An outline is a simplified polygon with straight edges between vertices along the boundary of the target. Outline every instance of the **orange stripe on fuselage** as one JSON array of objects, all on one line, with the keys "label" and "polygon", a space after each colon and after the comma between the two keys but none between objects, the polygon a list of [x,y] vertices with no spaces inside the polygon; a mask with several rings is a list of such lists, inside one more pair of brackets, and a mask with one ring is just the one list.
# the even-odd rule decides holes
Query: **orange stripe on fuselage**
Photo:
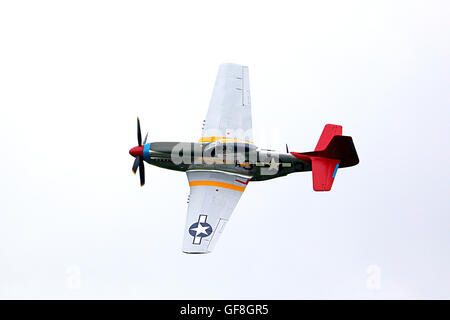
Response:
[{"label": "orange stripe on fuselage", "polygon": [[219,187],[234,190],[242,192],[245,190],[245,187],[237,186],[233,184],[216,181],[192,181],[188,184],[192,187],[197,186],[208,186]]},{"label": "orange stripe on fuselage", "polygon": [[224,137],[203,137],[199,139],[199,143],[208,143],[218,141],[225,143],[232,143],[236,142],[238,143],[242,143],[255,144],[251,141],[241,139]]}]

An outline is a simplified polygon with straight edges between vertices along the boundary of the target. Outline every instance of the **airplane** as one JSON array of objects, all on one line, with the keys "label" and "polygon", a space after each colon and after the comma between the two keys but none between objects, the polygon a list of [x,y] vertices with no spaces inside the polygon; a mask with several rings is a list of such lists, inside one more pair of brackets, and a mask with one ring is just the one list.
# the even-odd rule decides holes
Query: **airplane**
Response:
[{"label": "airplane", "polygon": [[137,135],[138,145],[128,151],[135,158],[132,168],[133,173],[139,172],[141,187],[145,182],[144,163],[167,169],[186,172],[190,188],[182,251],[189,254],[211,253],[241,196],[250,182],[261,181],[277,178],[296,172],[312,171],[312,182],[314,191],[330,191],[338,169],[358,165],[359,159],[352,138],[342,135],[342,125],[326,124],[313,152],[290,152],[286,144],[286,153],[257,148],[253,140],[248,66],[227,63],[220,65],[206,118],[203,122],[202,135],[198,142],[147,142],[148,132],[142,143],[140,120],[137,118]]}]

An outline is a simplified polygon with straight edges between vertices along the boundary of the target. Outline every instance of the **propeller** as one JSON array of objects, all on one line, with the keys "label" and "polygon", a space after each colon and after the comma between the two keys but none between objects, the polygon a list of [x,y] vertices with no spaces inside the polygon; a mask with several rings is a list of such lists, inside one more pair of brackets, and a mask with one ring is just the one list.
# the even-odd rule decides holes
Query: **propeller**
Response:
[{"label": "propeller", "polygon": [[137,170],[139,170],[140,182],[142,187],[145,183],[145,170],[143,158],[143,145],[145,145],[147,140],[148,134],[148,132],[146,135],[142,144],[142,139],[139,116],[137,119],[137,134],[138,146],[131,149],[130,149],[129,153],[135,158],[132,168],[133,173],[136,174]]},{"label": "propeller", "polygon": [[289,149],[287,143],[286,146],[286,153],[289,153]]}]

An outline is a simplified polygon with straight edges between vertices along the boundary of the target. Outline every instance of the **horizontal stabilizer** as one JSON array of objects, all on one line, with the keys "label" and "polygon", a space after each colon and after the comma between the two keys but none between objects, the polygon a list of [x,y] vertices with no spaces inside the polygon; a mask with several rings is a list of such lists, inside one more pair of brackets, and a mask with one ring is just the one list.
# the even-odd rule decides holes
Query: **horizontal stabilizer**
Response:
[{"label": "horizontal stabilizer", "polygon": [[339,159],[340,163],[339,167],[341,168],[353,166],[359,163],[359,159],[351,136],[334,136],[325,150],[321,151],[310,152],[302,153],[305,155],[335,159]]}]

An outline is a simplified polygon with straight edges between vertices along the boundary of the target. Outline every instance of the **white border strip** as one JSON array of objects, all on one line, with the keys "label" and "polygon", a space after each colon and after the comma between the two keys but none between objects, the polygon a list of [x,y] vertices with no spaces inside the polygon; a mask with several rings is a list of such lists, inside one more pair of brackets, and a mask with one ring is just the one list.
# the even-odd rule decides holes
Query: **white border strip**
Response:
[{"label": "white border strip", "polygon": [[253,176],[240,174],[236,173],[234,173],[226,171],[211,169],[212,170],[204,169],[188,169],[190,170],[186,170],[186,172],[215,172],[222,173],[230,175],[237,176],[245,178],[253,178]]}]

